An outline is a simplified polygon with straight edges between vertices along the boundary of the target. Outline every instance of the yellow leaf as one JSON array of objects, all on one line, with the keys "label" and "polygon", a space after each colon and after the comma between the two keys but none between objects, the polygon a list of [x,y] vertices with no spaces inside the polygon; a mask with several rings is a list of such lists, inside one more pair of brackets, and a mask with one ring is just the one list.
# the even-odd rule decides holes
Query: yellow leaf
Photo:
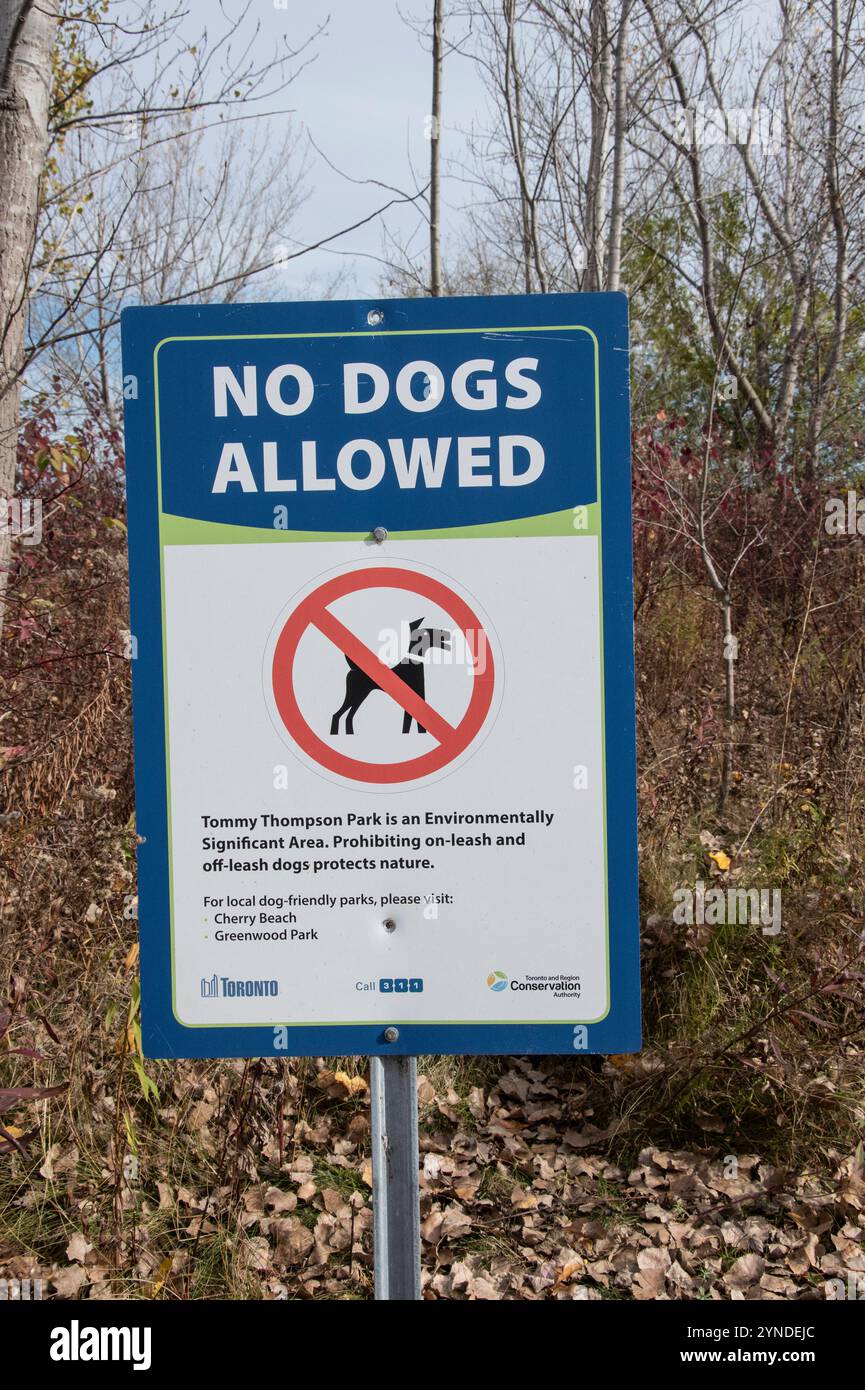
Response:
[{"label": "yellow leaf", "polygon": [[726,872],[730,867],[732,861],[728,855],[723,851],[711,852],[708,857],[715,862],[721,872]]},{"label": "yellow leaf", "polygon": [[512,1195],[512,1204],[516,1210],[523,1211],[534,1210],[538,1205],[538,1197],[532,1193],[527,1193],[518,1188],[516,1191],[519,1195]]},{"label": "yellow leaf", "polygon": [[630,1054],[610,1054],[607,1060],[615,1067],[625,1070],[631,1069],[634,1065],[634,1057]]},{"label": "yellow leaf", "polygon": [[139,952],[139,942],[136,940],[130,948],[125,959],[124,965],[126,969],[130,969],[137,964]]},{"label": "yellow leaf", "polygon": [[163,1287],[166,1279],[171,1270],[173,1261],[173,1257],[169,1256],[162,1260],[156,1272],[156,1277],[150,1287],[149,1297],[153,1299],[157,1298]]},{"label": "yellow leaf", "polygon": [[367,1089],[367,1084],[363,1077],[359,1076],[350,1077],[345,1071],[337,1071],[334,1076],[334,1081],[343,1085],[350,1094],[364,1093]]},{"label": "yellow leaf", "polygon": [[122,1055],[127,1054],[137,1055],[140,1051],[138,1045],[135,1020],[129,1016],[115,1043],[115,1052]]}]

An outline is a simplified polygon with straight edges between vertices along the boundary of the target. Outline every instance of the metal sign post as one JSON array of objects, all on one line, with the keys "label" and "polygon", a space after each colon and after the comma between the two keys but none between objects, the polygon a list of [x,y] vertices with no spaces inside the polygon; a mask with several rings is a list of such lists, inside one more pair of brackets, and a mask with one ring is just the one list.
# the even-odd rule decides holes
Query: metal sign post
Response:
[{"label": "metal sign post", "polygon": [[374,1230],[375,1300],[420,1301],[420,1248],[418,1120],[416,1057],[370,1057]]}]

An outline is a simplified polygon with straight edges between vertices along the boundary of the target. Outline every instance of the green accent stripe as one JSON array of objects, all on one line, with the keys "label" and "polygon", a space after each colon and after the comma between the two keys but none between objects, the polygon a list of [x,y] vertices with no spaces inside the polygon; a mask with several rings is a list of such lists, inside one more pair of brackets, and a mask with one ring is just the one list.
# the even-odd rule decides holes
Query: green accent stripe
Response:
[{"label": "green accent stripe", "polygon": [[522,334],[534,332],[543,333],[559,331],[584,332],[592,338],[597,354],[597,338],[593,331],[585,325],[573,324],[554,325],[545,324],[533,326],[522,325],[499,327],[451,328],[443,329],[416,328],[401,330],[384,330],[380,329],[319,332],[224,334],[205,334],[173,335],[160,340],[154,348],[154,368],[158,353],[162,347],[173,342],[267,340],[329,338],[351,339],[361,337],[430,336],[494,334]]},{"label": "green accent stripe", "polygon": [[[604,1020],[609,1012],[609,1004],[605,1013],[594,1019],[527,1019],[514,1017],[494,1019],[404,1019],[388,1017],[387,1024],[398,1026],[470,1026],[481,1027],[493,1025],[548,1026],[591,1026]],[[190,1029],[235,1028],[262,1028],[359,1027],[381,1027],[386,1025],[376,1019],[328,1020],[295,1023],[282,1020],[272,1020],[254,1023],[242,1022],[189,1024],[183,1021],[173,1009],[174,1018],[182,1027]]]},{"label": "green accent stripe", "polygon": [[[600,508],[594,503],[577,509],[569,508],[557,512],[495,523],[424,530],[393,531],[389,533],[389,541],[498,538],[553,536],[598,536],[600,528]],[[367,540],[368,536],[353,532],[297,531],[245,526],[205,521],[163,513],[160,519],[160,537],[163,545],[265,544],[273,543],[355,542]]]}]

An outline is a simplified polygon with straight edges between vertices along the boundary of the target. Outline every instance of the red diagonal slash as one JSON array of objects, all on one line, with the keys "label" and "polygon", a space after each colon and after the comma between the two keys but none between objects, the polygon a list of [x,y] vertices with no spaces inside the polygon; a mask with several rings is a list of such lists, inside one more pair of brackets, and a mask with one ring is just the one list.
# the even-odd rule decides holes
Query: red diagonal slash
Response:
[{"label": "red diagonal slash", "polygon": [[[285,621],[274,648],[272,668],[273,695],[282,724],[298,748],[319,767],[354,781],[381,787],[408,783],[441,771],[464,753],[483,727],[492,703],[495,681],[493,656],[484,626],[469,604],[451,588],[431,575],[394,564],[349,570],[326,579],[297,603]],[[400,588],[440,605],[463,633],[475,665],[468,708],[454,728],[403,681],[329,611],[328,604],[351,593],[380,588]],[[310,627],[315,627],[407,713],[434,736],[435,744],[419,754],[396,762],[375,763],[349,755],[321,738],[300,710],[294,686],[294,665],[299,642]]]},{"label": "red diagonal slash", "polygon": [[441,744],[453,739],[456,731],[431,705],[414,691],[327,609],[323,609],[311,617],[311,622],[374,682],[377,686],[394,700]]}]

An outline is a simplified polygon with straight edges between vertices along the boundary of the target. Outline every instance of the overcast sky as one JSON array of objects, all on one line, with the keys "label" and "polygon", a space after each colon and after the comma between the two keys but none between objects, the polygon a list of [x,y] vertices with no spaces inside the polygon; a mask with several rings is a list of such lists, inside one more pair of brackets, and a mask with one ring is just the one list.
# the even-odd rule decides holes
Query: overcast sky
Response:
[{"label": "overcast sky", "polygon": [[[255,0],[248,22],[261,24],[256,50],[264,57],[285,37],[296,48],[323,22],[324,30],[306,53],[312,58],[286,94],[299,122],[326,158],[309,146],[309,197],[294,226],[295,235],[307,245],[365,216],[393,195],[380,188],[355,184],[329,169],[326,159],[353,178],[370,178],[406,191],[413,190],[412,163],[421,186],[428,176],[429,145],[425,135],[425,119],[430,109],[431,63],[428,47],[401,16],[421,18],[432,11],[432,0],[374,0],[288,1],[287,8],[278,8],[274,0]],[[374,294],[383,270],[372,258],[383,253],[382,226],[378,221],[285,268],[286,292],[296,292],[312,273],[323,281],[342,270],[348,277],[339,289],[340,296]],[[463,149],[462,133],[483,113],[483,97],[470,64],[458,55],[450,55],[445,66],[443,155],[458,160]],[[219,28],[215,0],[187,0],[191,33],[208,24],[214,38]],[[455,179],[445,179],[445,228],[455,229],[467,190]],[[388,225],[407,236],[418,227],[418,216],[411,208],[389,212]],[[242,12],[242,0],[223,0],[229,14]],[[415,244],[423,247],[422,231]]]}]

